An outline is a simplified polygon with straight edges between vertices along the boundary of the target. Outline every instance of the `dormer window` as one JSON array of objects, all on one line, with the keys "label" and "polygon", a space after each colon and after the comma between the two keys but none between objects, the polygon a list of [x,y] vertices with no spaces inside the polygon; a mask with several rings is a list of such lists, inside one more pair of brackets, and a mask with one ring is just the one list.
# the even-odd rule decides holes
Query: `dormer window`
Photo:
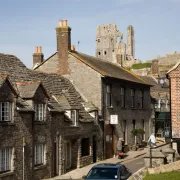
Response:
[{"label": "dormer window", "polygon": [[72,126],[77,126],[78,124],[78,111],[76,110],[71,110],[71,114]]},{"label": "dormer window", "polygon": [[46,117],[46,105],[44,104],[35,104],[35,113],[36,111],[35,116],[35,120],[38,121],[45,121]]},{"label": "dormer window", "polygon": [[8,102],[0,102],[0,121],[12,121],[12,103]]}]

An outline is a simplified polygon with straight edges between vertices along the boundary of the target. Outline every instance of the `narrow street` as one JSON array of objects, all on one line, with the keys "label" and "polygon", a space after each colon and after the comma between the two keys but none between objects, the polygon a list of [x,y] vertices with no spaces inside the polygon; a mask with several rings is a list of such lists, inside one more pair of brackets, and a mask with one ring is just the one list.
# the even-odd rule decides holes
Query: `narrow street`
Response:
[{"label": "narrow street", "polygon": [[141,158],[136,158],[133,160],[129,161],[125,163],[122,164],[125,164],[127,168],[131,170],[132,173],[134,173],[138,171],[140,169],[144,167],[144,161],[143,157],[139,157]]}]

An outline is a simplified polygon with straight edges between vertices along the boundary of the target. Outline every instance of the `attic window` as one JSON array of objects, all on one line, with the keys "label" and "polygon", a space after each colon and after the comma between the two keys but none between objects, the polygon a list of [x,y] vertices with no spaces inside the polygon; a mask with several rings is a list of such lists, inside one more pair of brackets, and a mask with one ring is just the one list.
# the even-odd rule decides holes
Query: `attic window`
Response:
[{"label": "attic window", "polygon": [[12,119],[12,103],[8,102],[1,102],[0,105],[0,121],[11,121]]},{"label": "attic window", "polygon": [[35,106],[35,113],[36,111],[35,116],[35,120],[38,121],[45,121],[46,119],[46,104],[37,104],[33,105]]}]

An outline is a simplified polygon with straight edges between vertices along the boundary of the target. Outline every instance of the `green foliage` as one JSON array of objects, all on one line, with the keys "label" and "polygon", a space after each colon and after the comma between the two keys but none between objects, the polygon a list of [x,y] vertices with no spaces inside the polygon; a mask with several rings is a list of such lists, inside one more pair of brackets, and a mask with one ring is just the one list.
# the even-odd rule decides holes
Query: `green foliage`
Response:
[{"label": "green foliage", "polygon": [[150,174],[146,176],[143,180],[163,180],[161,179],[168,180],[179,180],[180,178],[180,172],[176,171],[177,172],[169,172],[165,173],[155,174],[150,175]]},{"label": "green foliage", "polygon": [[141,135],[145,134],[145,131],[144,130],[140,128],[141,129],[134,129],[130,132],[135,136]]},{"label": "green foliage", "polygon": [[133,64],[131,68],[132,69],[137,69],[150,68],[152,64],[153,63],[140,63],[136,64]]},{"label": "green foliage", "polygon": [[138,137],[141,143],[142,143],[142,135],[146,133],[145,132],[144,129],[138,128],[140,129],[134,129],[130,132],[135,136]]}]

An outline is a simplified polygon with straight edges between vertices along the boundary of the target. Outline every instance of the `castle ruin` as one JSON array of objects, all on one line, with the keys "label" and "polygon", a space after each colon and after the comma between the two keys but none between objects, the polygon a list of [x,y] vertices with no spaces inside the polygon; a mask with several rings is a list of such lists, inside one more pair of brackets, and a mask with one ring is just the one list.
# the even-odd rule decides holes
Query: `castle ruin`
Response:
[{"label": "castle ruin", "polygon": [[136,63],[139,63],[140,61],[135,59],[134,54],[135,56],[135,47],[134,34],[134,30],[132,26],[130,25],[128,26],[127,31],[127,45],[123,40],[123,35],[117,28],[116,24],[109,24],[107,25],[101,25],[97,27],[96,36],[96,57],[110,61],[110,62],[119,64],[121,66],[125,67],[129,67]]}]

